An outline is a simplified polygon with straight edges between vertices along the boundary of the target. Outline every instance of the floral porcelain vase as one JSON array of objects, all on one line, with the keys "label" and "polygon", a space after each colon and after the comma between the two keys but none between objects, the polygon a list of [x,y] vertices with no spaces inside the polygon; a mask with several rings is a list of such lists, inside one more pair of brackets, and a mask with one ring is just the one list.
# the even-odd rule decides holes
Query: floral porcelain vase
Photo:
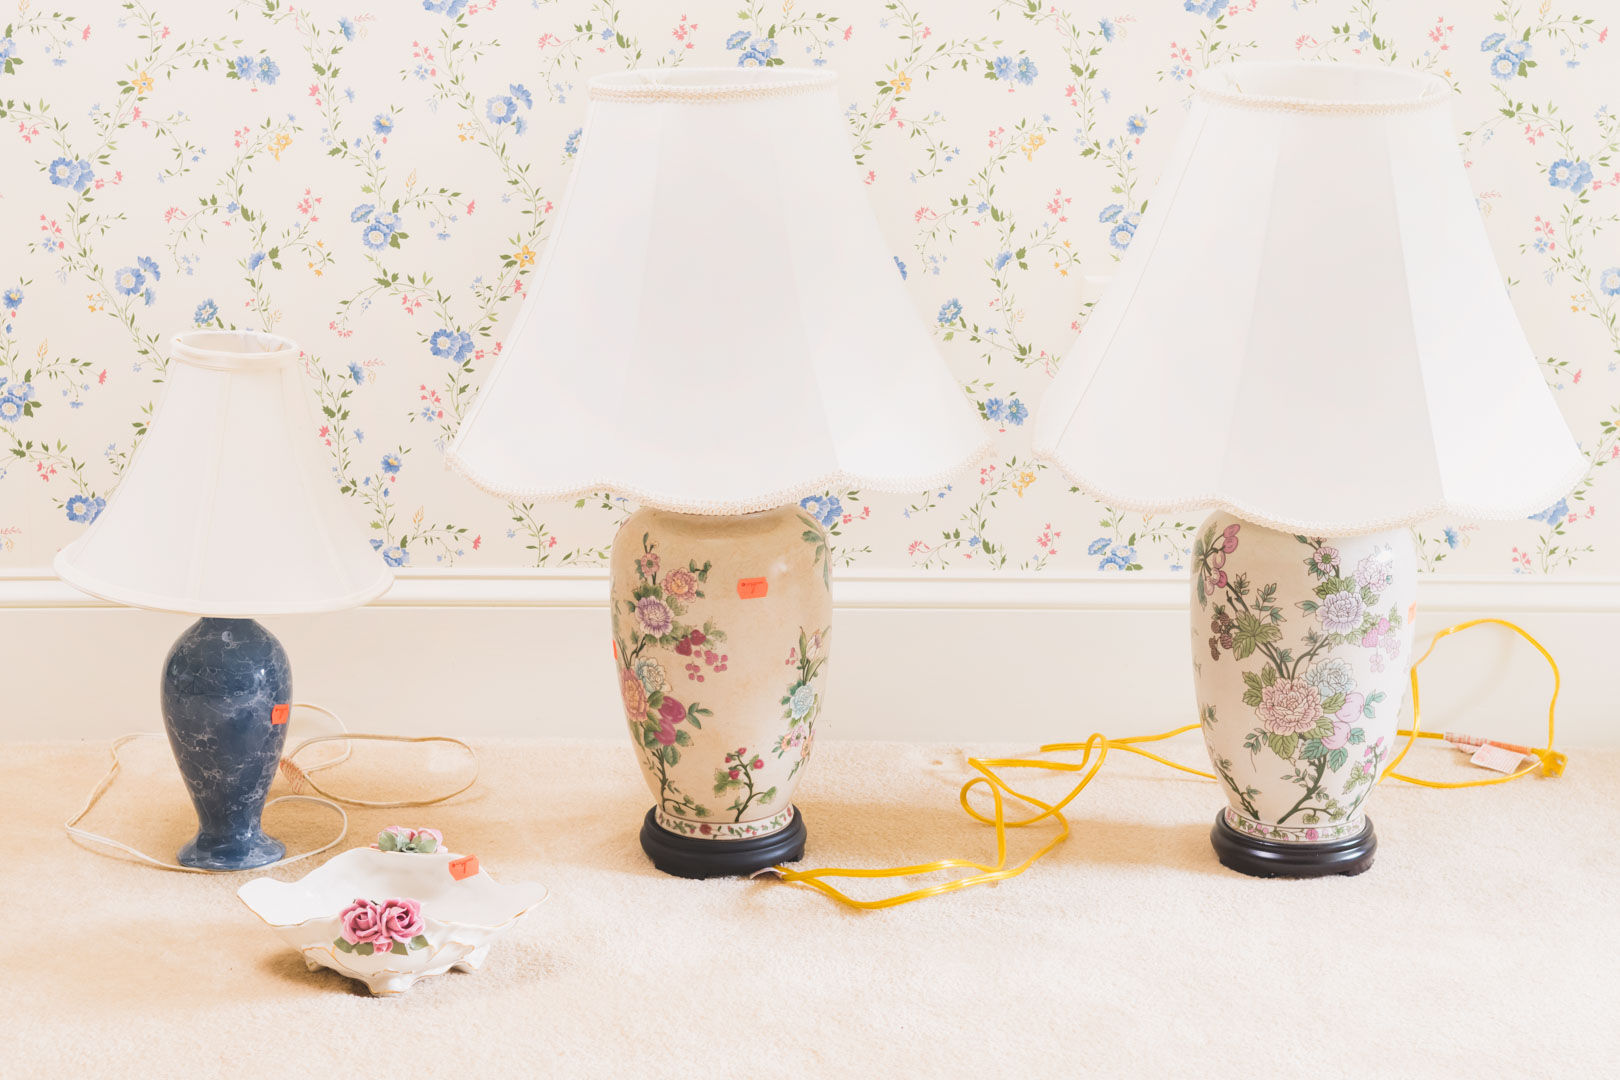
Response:
[{"label": "floral porcelain vase", "polygon": [[645,508],[632,515],[617,533],[612,552],[612,624],[617,677],[625,718],[654,801],[641,830],[641,844],[659,870],[691,878],[741,874],[802,857],[806,829],[791,799],[810,756],[825,695],[831,611],[829,554],[824,529],[796,505],[758,513],[726,516],[692,515]]},{"label": "floral porcelain vase", "polygon": [[1219,511],[1204,522],[1195,538],[1192,571],[1195,686],[1204,739],[1229,804],[1218,817],[1211,839],[1223,864],[1261,877],[1359,873],[1371,865],[1377,839],[1363,808],[1395,744],[1397,720],[1407,693],[1416,587],[1416,555],[1407,529],[1327,540],[1271,530]]}]

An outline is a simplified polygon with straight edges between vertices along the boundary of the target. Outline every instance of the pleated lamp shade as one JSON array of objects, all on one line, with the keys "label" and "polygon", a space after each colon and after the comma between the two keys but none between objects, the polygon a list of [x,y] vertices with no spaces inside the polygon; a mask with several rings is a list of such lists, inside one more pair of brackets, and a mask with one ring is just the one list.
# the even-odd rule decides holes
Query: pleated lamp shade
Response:
[{"label": "pleated lamp shade", "polygon": [[1217,507],[1269,527],[1326,536],[1371,533],[1442,514],[1481,519],[1514,518],[1543,509],[1569,490],[1586,467],[1516,319],[1457,150],[1444,81],[1421,73],[1333,64],[1245,64],[1204,73],[1180,141],[1130,242],[1129,251],[1037,412],[1034,449],[1107,504],[1151,513]]},{"label": "pleated lamp shade", "polygon": [[725,514],[768,509],[830,487],[915,492],[944,482],[984,453],[986,433],[914,311],[857,176],[830,71],[778,69],[644,70],[592,78],[579,158],[532,291],[448,457],[477,486],[508,497],[561,498],[605,489],[669,511]]},{"label": "pleated lamp shade", "polygon": [[330,611],[361,605],[383,593],[393,581],[333,482],[331,464],[320,447],[296,346],[287,339],[261,333],[201,331],[174,337],[167,387],[147,432],[105,508],[81,537],[58,553],[54,567],[63,579],[94,596],[137,607],[207,616],[246,617]]}]

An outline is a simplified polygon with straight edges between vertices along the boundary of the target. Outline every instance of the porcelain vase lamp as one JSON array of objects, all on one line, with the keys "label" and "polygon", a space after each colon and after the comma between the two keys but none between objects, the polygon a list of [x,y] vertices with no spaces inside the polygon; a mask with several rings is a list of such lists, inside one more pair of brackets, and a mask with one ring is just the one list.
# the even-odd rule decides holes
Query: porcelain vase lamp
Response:
[{"label": "porcelain vase lamp", "polygon": [[824,707],[831,646],[831,552],[825,530],[829,492],[924,490],[971,466],[984,450],[985,433],[918,320],[857,178],[830,71],[781,68],[635,71],[592,79],[581,153],[535,285],[448,457],[475,485],[508,498],[560,499],[607,491],[640,503],[613,542],[611,599],[615,686],[653,800],[640,842],[658,868],[685,877],[747,873],[802,854],[806,828],[793,803]]},{"label": "porcelain vase lamp", "polygon": [[176,642],[164,662],[159,694],[168,737],[199,818],[199,833],[178,852],[181,865],[227,872],[263,866],[283,857],[284,845],[264,833],[259,819],[281,756],[292,700],[290,664],[281,643],[254,617],[335,611],[366,603],[386,590],[392,581],[331,480],[331,467],[319,445],[296,346],[284,338],[253,332],[198,331],[174,337],[165,394],[120,483],[86,533],[59,553],[54,567],[65,581],[92,595],[130,606],[201,616]]},{"label": "porcelain vase lamp", "polygon": [[1227,801],[1211,836],[1223,864],[1262,877],[1356,873],[1370,866],[1377,840],[1364,806],[1390,757],[1406,697],[1418,586],[1411,524],[1439,517],[1513,520],[1542,510],[1568,491],[1585,467],[1515,317],[1456,148],[1446,83],[1423,73],[1332,64],[1237,64],[1203,75],[1181,136],[1123,261],[1050,389],[1036,422],[1036,450],[1106,505],[1159,514],[1213,511],[1191,537],[1192,642],[1198,717]]}]

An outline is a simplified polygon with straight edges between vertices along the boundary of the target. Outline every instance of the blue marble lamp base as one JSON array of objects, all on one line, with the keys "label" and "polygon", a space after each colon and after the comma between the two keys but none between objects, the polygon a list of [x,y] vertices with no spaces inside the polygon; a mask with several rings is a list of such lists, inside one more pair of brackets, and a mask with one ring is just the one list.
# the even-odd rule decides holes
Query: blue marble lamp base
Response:
[{"label": "blue marble lamp base", "polygon": [[160,698],[168,737],[199,818],[199,834],[179,850],[178,861],[185,866],[214,871],[234,871],[260,867],[282,859],[285,845],[262,832],[261,814],[282,754],[292,690],[290,667],[284,648],[268,630],[253,620],[204,617],[183,632],[165,659]]}]

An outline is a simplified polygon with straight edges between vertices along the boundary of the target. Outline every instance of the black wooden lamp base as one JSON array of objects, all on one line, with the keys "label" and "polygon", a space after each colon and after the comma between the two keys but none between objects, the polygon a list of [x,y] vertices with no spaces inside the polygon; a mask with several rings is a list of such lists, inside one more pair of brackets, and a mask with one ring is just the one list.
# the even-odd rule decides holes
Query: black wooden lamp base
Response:
[{"label": "black wooden lamp base", "polygon": [[739,840],[714,840],[693,838],[664,829],[656,823],[654,810],[649,809],[639,835],[641,846],[658,870],[670,875],[688,878],[704,878],[746,875],[781,863],[798,861],[803,855],[807,833],[802,814],[795,812],[792,821],[785,828],[763,836]]},{"label": "black wooden lamp base", "polygon": [[1232,870],[1257,877],[1310,877],[1359,874],[1370,868],[1378,845],[1370,818],[1360,834],[1340,840],[1316,844],[1283,843],[1255,838],[1240,832],[1228,825],[1223,811],[1218,814],[1211,835],[1211,841],[1221,863]]}]

